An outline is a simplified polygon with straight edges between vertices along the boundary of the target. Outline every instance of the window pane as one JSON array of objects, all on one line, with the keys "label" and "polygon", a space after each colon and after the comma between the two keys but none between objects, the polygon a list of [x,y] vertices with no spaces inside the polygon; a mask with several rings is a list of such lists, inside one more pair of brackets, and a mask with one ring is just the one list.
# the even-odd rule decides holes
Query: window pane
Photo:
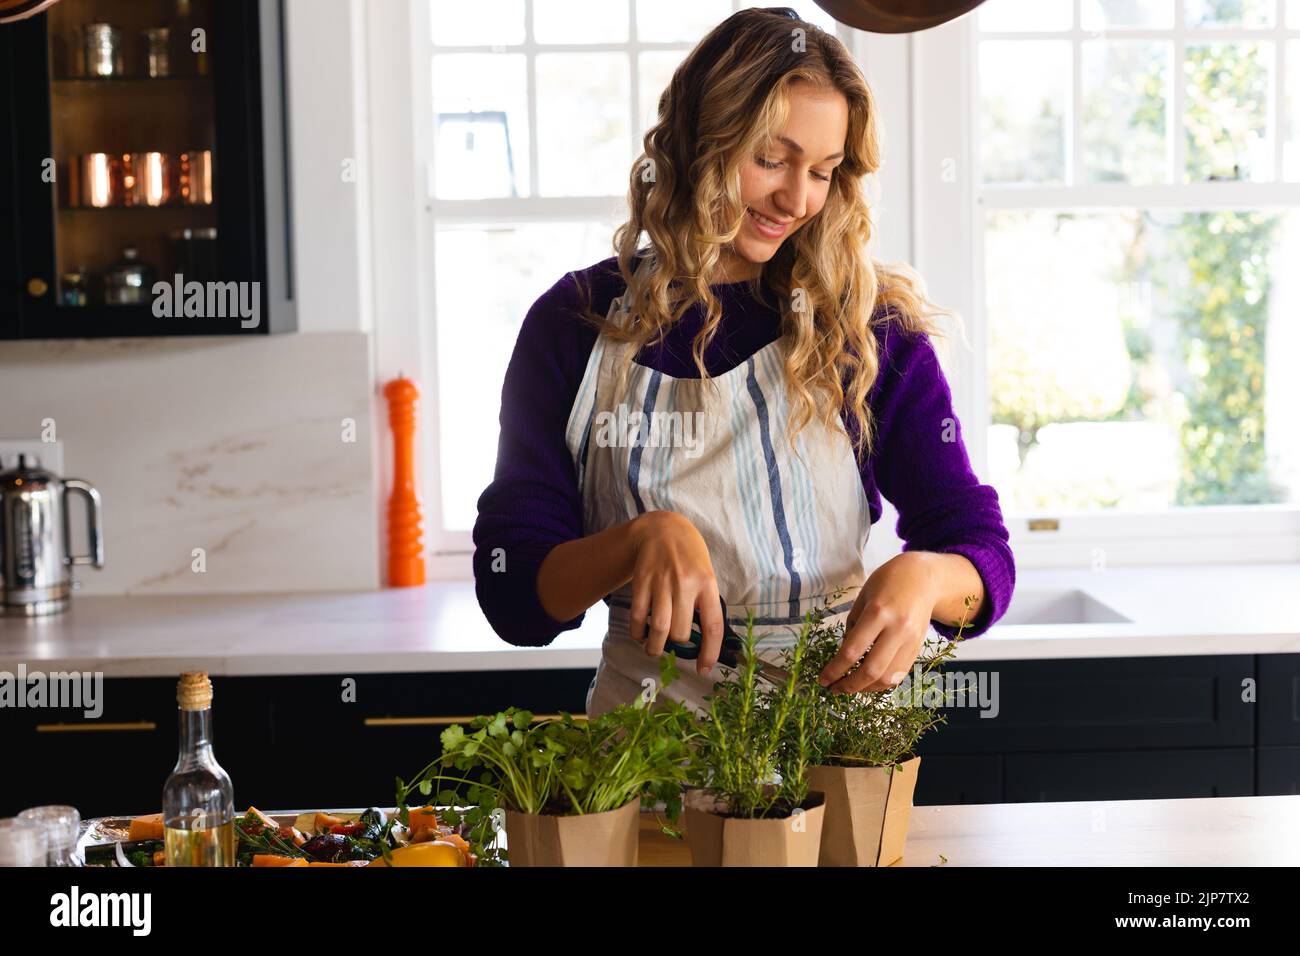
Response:
[{"label": "window pane", "polygon": [[1300,28],[1300,4],[1293,0],[1287,0],[1285,6],[1287,10],[1287,26],[1293,29]]},{"label": "window pane", "polygon": [[1166,121],[1172,44],[1161,42],[1135,41],[1087,41],[1082,44],[1083,122],[1083,176],[1088,182],[1123,182],[1135,184],[1170,182],[1167,148]]},{"label": "window pane", "polygon": [[786,6],[791,7],[799,14],[802,19],[819,27],[829,33],[835,34],[838,26],[834,18],[810,0],[796,0],[796,2],[775,3],[768,0],[768,2],[742,2],[737,5],[742,9],[757,7]]},{"label": "window pane", "polygon": [[629,117],[630,105],[629,55],[624,53],[538,54],[536,61],[539,159],[539,193],[549,196],[596,195],[625,195],[631,169]]},{"label": "window pane", "polygon": [[[1285,96],[1285,112],[1288,131],[1284,146],[1284,156],[1285,178],[1292,181],[1300,180],[1300,40],[1292,40],[1287,45],[1287,88]],[[1300,3],[1295,4],[1300,9]]]},{"label": "window pane", "polygon": [[538,43],[573,43],[628,42],[628,9],[625,0],[534,0],[534,36]]},{"label": "window pane", "polygon": [[986,0],[979,9],[978,20],[979,29],[988,32],[1066,30],[1073,27],[1072,0]]},{"label": "window pane", "polygon": [[643,136],[646,130],[658,120],[658,99],[668,85],[676,68],[690,51],[684,50],[654,51],[640,54],[638,60],[641,120],[638,133]]},{"label": "window pane", "polygon": [[986,219],[986,299],[990,339],[990,469],[999,494],[1017,513],[1051,508],[1136,510],[1198,505],[1300,502],[1300,376],[1295,376],[1290,357],[1300,350],[1300,327],[1292,319],[1300,308],[1300,292],[1286,265],[1300,259],[1300,213],[1220,211],[1188,213],[1162,210],[1089,213],[994,211]]},{"label": "window pane", "polygon": [[1083,0],[1081,22],[1082,28],[1086,30],[1103,30],[1111,28],[1171,28],[1174,22],[1174,0]]},{"label": "window pane", "polygon": [[[983,182],[1058,184],[1064,183],[1067,103],[1070,97],[1072,47],[1068,41],[1006,41],[985,41],[979,44],[981,113],[981,165]],[[1026,77],[1034,77],[1034,83],[1026,82]]]},{"label": "window pane", "polygon": [[684,42],[694,44],[733,13],[730,0],[637,0],[636,7],[638,39],[643,42]]},{"label": "window pane", "polygon": [[1186,0],[1187,25],[1193,27],[1242,27],[1251,28],[1268,27],[1274,25],[1274,0]]},{"label": "window pane", "polygon": [[1184,128],[1186,140],[1186,181],[1201,182],[1214,178],[1265,181],[1273,178],[1273,150],[1268,122],[1273,53],[1273,43],[1218,43],[1187,46],[1185,66],[1187,95]]},{"label": "window pane", "polygon": [[436,54],[433,58],[433,103],[435,114],[435,196],[444,199],[496,198],[529,195],[529,180],[525,58],[523,54]]},{"label": "window pane", "polygon": [[477,498],[492,480],[497,450],[502,382],[523,318],[536,299],[570,270],[584,268],[612,255],[612,225],[605,223],[545,223],[495,228],[446,228],[438,230],[436,244],[438,394],[441,497],[446,530],[470,531],[477,513]]},{"label": "window pane", "polygon": [[474,0],[473,4],[457,0],[430,0],[432,41],[437,45],[450,46],[504,44],[522,44],[525,39],[524,18],[525,0]]}]

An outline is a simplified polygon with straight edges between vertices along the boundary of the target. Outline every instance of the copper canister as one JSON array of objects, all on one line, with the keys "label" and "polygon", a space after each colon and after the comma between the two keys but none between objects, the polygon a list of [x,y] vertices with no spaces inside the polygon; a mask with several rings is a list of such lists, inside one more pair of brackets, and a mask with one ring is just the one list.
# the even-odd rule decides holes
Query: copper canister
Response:
[{"label": "copper canister", "polygon": [[210,205],[213,201],[212,153],[209,149],[182,153],[177,158],[177,185],[176,194],[179,201],[189,205]]},{"label": "copper canister", "polygon": [[76,206],[102,208],[123,204],[123,193],[120,157],[107,153],[89,153],[72,157],[70,165],[71,178],[70,189],[70,200]]},{"label": "copper canister", "polygon": [[164,206],[172,199],[173,189],[172,159],[168,154],[153,151],[123,155],[123,166],[124,204],[131,206]]}]

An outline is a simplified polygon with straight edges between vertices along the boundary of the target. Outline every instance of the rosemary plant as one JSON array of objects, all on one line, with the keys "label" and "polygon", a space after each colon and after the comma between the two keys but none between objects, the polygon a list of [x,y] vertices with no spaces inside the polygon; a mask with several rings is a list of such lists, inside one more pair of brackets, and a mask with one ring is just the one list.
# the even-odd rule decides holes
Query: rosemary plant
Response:
[{"label": "rosemary plant", "polygon": [[737,672],[737,679],[717,682],[707,699],[710,708],[702,722],[692,770],[692,783],[709,791],[723,804],[728,815],[745,818],[786,817],[806,801],[809,787],[806,775],[813,738],[814,691],[796,677],[809,648],[810,626],[803,626],[797,643],[788,653],[790,679],[776,688],[758,680],[756,646],[751,613],[744,640],[744,663]]}]

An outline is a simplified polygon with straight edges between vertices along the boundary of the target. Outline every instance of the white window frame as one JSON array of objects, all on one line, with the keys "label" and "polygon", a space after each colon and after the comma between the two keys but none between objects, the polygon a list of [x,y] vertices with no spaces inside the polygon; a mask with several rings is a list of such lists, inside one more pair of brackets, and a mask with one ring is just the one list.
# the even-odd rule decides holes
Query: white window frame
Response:
[{"label": "white window frame", "polygon": [[[1265,29],[1184,29],[1181,15],[1174,33],[1173,110],[1169,121],[1174,151],[1173,184],[1152,186],[1098,185],[1060,187],[986,186],[979,182],[977,38],[1068,39],[1077,42],[1099,34],[1080,28],[1080,0],[1075,0],[1071,31],[1008,34],[978,32],[977,12],[912,37],[914,263],[928,282],[931,298],[963,316],[971,349],[956,349],[949,376],[967,447],[976,472],[987,476],[987,436],[991,418],[988,394],[988,326],[983,310],[983,211],[992,208],[1069,208],[1084,209],[1168,207],[1243,208],[1300,204],[1300,184],[1281,182],[1283,134],[1281,106],[1285,80],[1281,49],[1276,56],[1271,124],[1276,181],[1181,184],[1184,143],[1181,131],[1183,39],[1271,39],[1279,44],[1300,37],[1300,30],[1286,28],[1286,9],[1279,4],[1277,26]],[[1075,567],[1099,569],[1109,565],[1250,563],[1300,560],[1300,506],[1205,506],[1148,514],[1065,511],[1005,518],[1019,567]],[[1079,55],[1074,55],[1074,101],[1067,122],[1067,163],[1078,163]],[[1170,31],[1115,31],[1114,37],[1170,39]]]}]

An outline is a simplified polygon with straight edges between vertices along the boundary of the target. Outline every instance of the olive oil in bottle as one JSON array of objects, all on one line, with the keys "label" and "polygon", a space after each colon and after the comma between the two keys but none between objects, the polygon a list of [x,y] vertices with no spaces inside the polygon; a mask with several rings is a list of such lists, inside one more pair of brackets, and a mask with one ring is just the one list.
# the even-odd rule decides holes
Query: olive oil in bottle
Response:
[{"label": "olive oil in bottle", "polygon": [[165,866],[234,866],[235,853],[233,788],[229,776],[216,761],[212,749],[212,685],[206,673],[182,673],[178,688],[180,750],[176,766],[164,785],[162,804],[164,828]]}]

